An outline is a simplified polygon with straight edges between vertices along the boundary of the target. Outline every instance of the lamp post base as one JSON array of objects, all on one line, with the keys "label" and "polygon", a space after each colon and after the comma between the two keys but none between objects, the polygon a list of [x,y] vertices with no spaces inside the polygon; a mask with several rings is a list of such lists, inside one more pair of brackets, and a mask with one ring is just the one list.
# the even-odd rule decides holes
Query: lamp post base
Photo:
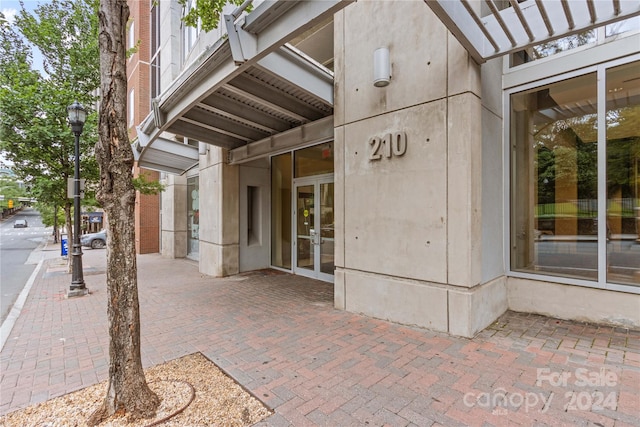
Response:
[{"label": "lamp post base", "polygon": [[84,296],[89,294],[89,290],[85,287],[84,288],[74,289],[69,290],[67,294],[67,298],[72,298],[77,297]]}]

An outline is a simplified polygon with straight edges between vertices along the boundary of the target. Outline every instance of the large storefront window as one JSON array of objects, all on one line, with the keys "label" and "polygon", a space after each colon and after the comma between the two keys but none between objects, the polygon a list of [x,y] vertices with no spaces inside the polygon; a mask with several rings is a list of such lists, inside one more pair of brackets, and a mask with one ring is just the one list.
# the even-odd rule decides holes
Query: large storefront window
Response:
[{"label": "large storefront window", "polygon": [[[510,96],[512,153],[511,160],[511,267],[512,271],[533,272],[579,279],[597,280],[623,284],[638,284],[640,280],[640,223],[638,166],[640,154],[640,68],[637,62],[608,70],[606,74],[606,93],[599,93],[596,72],[514,94]],[[598,104],[606,99],[606,141],[598,133],[598,124],[603,122],[598,114]],[[605,219],[606,226],[599,226],[599,219]],[[606,256],[601,248],[606,247]]]},{"label": "large storefront window", "polygon": [[291,153],[287,153],[281,155],[272,157],[271,170],[271,183],[272,187],[271,192],[272,197],[271,226],[271,265],[286,269],[291,269],[291,232],[292,225],[291,220],[292,178],[292,166]]},{"label": "large storefront window", "polygon": [[640,109],[640,62],[636,62],[607,70],[606,79],[606,146],[607,160],[606,164],[607,212],[607,280],[612,283],[633,284],[640,284]]},{"label": "large storefront window", "polygon": [[198,177],[192,177],[187,179],[187,207],[188,217],[187,232],[188,252],[187,256],[194,259],[198,259],[199,255],[199,181]]}]

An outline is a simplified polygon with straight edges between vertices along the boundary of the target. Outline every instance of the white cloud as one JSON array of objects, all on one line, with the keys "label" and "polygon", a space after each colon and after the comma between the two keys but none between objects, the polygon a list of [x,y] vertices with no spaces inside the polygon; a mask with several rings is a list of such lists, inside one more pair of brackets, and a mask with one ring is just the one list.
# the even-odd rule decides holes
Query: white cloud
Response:
[{"label": "white cloud", "polygon": [[3,8],[1,11],[2,13],[10,24],[13,24],[15,17],[18,12],[17,9],[11,8]]}]

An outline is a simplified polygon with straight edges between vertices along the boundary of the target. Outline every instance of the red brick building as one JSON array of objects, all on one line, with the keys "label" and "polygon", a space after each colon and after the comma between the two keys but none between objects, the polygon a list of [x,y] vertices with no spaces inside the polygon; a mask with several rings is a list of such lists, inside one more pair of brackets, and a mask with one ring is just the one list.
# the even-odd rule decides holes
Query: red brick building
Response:
[{"label": "red brick building", "polygon": [[[129,136],[132,141],[136,138],[136,127],[149,113],[151,104],[150,83],[150,65],[151,49],[150,22],[151,0],[136,0],[129,2],[130,12],[127,46],[131,53],[127,65],[128,101],[128,118]],[[143,195],[138,193],[136,198],[135,215],[136,251],[141,254],[150,253],[160,252],[159,236],[160,218],[160,195]],[[134,176],[146,175],[147,180],[154,181],[159,179],[159,173],[141,168],[136,165],[134,169]]]}]

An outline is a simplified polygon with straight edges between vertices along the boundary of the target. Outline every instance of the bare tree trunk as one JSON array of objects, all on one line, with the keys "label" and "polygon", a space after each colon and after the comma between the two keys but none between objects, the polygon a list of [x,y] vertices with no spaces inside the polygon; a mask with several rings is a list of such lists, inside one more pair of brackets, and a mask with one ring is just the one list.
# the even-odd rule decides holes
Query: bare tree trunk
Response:
[{"label": "bare tree trunk", "polygon": [[140,327],[135,244],[134,212],[135,192],[132,181],[133,154],[128,137],[126,124],[127,98],[126,63],[126,25],[129,15],[129,9],[126,0],[101,0],[99,12],[99,37],[102,98],[99,113],[99,130],[100,138],[96,146],[96,155],[100,168],[100,187],[97,195],[108,218],[107,273],[110,350],[109,383],[106,397],[102,405],[89,419],[89,425],[95,425],[110,415],[125,413],[134,418],[144,418],[153,416],[159,404],[159,398],[148,388],[142,367],[140,351]]}]

